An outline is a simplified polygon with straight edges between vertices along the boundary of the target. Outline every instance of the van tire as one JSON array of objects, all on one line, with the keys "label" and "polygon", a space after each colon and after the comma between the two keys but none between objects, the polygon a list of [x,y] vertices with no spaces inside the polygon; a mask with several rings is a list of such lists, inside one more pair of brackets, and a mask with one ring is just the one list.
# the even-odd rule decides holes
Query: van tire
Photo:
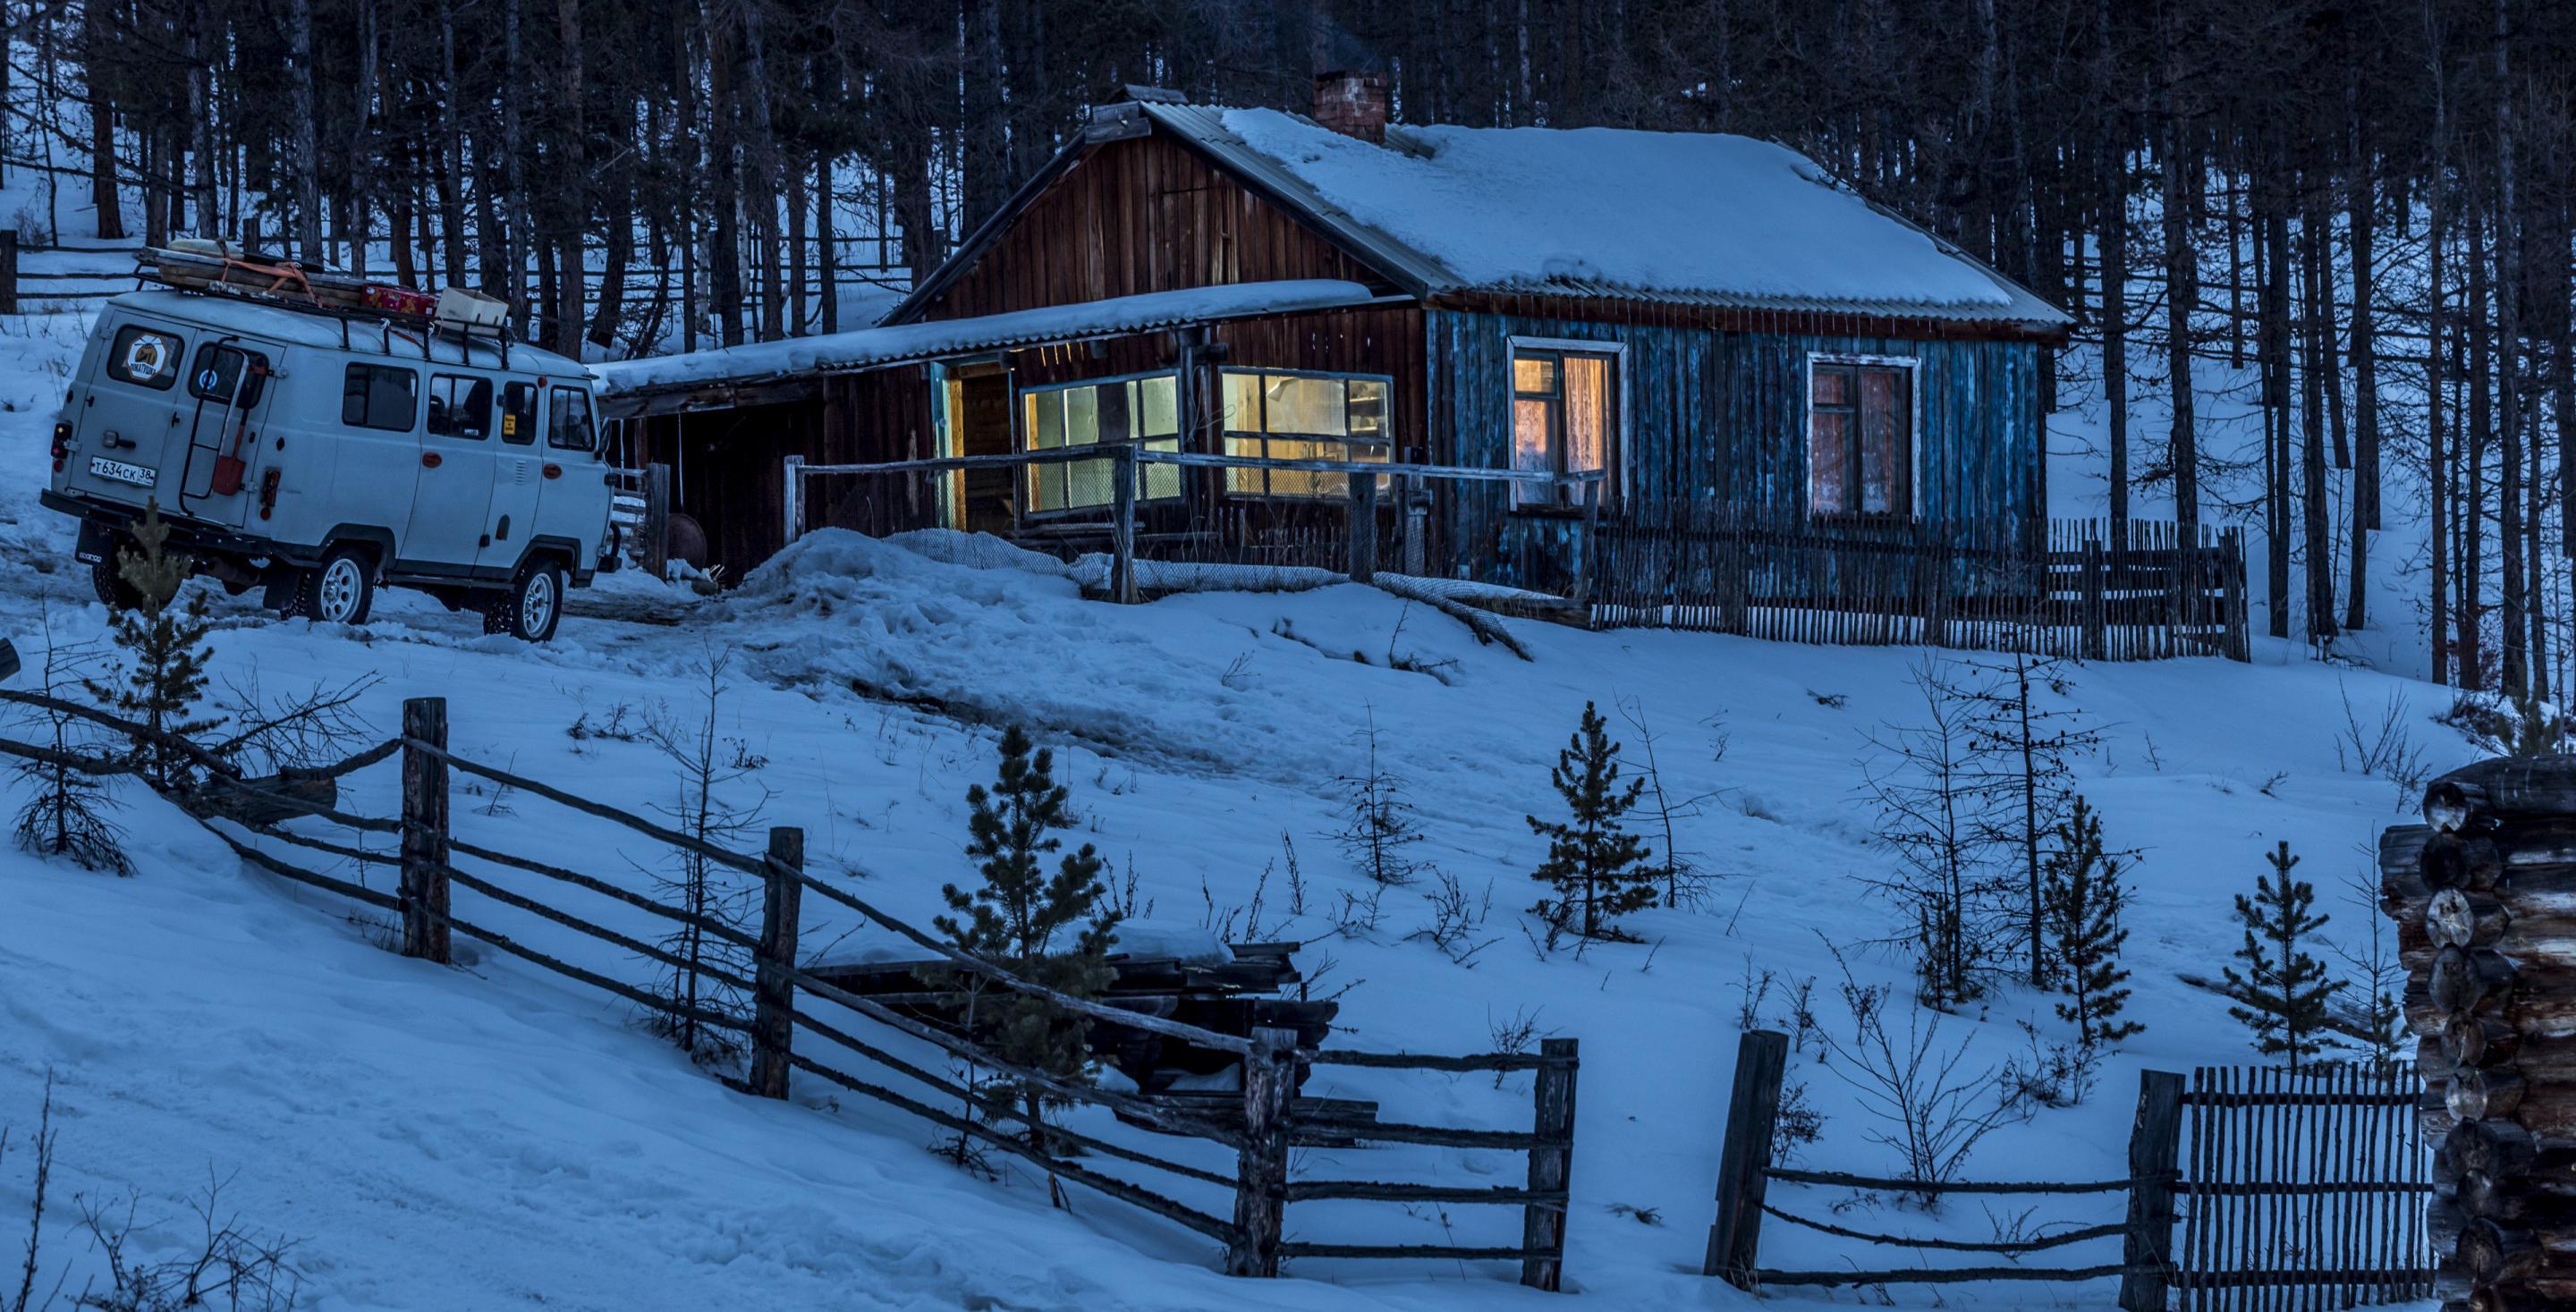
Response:
[{"label": "van tire", "polygon": [[365,624],[370,616],[375,592],[374,563],[371,554],[361,547],[345,546],[332,549],[320,567],[304,574],[290,612],[324,623]]},{"label": "van tire", "polygon": [[565,577],[561,565],[550,559],[536,559],[523,564],[509,591],[497,595],[485,613],[486,634],[507,634],[532,643],[550,642],[559,625],[563,606]]},{"label": "van tire", "polygon": [[136,609],[142,605],[142,593],[123,577],[120,566],[121,551],[111,551],[105,558],[91,564],[91,575],[96,595],[112,612]]}]

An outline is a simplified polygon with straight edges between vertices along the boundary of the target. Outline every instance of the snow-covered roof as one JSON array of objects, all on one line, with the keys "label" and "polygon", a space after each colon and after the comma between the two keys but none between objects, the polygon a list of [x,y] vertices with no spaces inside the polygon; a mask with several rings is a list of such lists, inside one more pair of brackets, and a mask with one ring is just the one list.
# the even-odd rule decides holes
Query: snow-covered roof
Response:
[{"label": "snow-covered roof", "polygon": [[1815,162],[1781,145],[1718,133],[1388,126],[1383,147],[1274,110],[1144,102],[1140,112],[1317,221],[1373,264],[1429,295],[1468,291],[1647,299],[1755,309],[1934,318],[2061,327],[2067,315],[1954,247],[1834,183]]},{"label": "snow-covered roof", "polygon": [[1261,282],[1168,291],[1022,310],[979,317],[904,324],[689,353],[591,365],[611,396],[713,385],[739,385],[795,376],[863,370],[1035,343],[1072,341],[1246,316],[1343,307],[1377,299],[1368,288],[1350,281],[1316,279]]},{"label": "snow-covered roof", "polygon": [[586,366],[557,353],[521,343],[509,344],[505,360],[501,344],[479,336],[460,346],[458,337],[437,335],[425,345],[419,329],[363,315],[346,317],[308,311],[240,296],[146,288],[110,297],[108,305],[223,331],[239,333],[283,344],[378,353],[418,362],[468,363],[472,366],[545,376],[584,377]]}]

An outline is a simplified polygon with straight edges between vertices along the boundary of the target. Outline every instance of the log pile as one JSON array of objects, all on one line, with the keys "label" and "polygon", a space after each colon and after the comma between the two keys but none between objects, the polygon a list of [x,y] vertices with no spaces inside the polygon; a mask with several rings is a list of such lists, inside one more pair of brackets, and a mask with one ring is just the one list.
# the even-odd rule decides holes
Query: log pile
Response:
[{"label": "log pile", "polygon": [[2505,1312],[2576,1305],[2576,757],[2494,759],[2446,775],[2428,786],[2424,825],[2392,827],[2381,840],[2382,907],[2397,925],[2401,958],[2409,974],[2404,1016],[2417,1039],[2427,1138],[2440,1141],[2431,1221],[2446,1312]]}]

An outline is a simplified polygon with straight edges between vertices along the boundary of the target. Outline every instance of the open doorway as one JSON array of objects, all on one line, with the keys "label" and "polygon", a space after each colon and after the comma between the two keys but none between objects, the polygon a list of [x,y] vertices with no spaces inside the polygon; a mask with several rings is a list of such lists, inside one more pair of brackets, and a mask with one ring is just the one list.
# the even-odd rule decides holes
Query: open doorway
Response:
[{"label": "open doorway", "polygon": [[[1017,449],[1013,429],[1010,373],[1001,363],[958,366],[950,373],[950,412],[955,426],[953,454],[966,456],[1008,454]],[[968,469],[951,474],[950,505],[962,508],[962,521],[949,526],[971,532],[1006,534],[1014,527],[1013,495],[1015,471],[1008,468]]]}]

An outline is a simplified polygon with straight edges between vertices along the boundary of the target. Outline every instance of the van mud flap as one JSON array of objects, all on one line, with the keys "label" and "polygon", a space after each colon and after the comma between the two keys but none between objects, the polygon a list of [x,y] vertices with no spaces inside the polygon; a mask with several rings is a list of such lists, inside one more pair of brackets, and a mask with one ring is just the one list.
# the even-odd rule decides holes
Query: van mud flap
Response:
[{"label": "van mud flap", "polygon": [[78,528],[74,555],[78,562],[95,564],[107,560],[117,544],[117,535],[96,519],[84,518]]}]

